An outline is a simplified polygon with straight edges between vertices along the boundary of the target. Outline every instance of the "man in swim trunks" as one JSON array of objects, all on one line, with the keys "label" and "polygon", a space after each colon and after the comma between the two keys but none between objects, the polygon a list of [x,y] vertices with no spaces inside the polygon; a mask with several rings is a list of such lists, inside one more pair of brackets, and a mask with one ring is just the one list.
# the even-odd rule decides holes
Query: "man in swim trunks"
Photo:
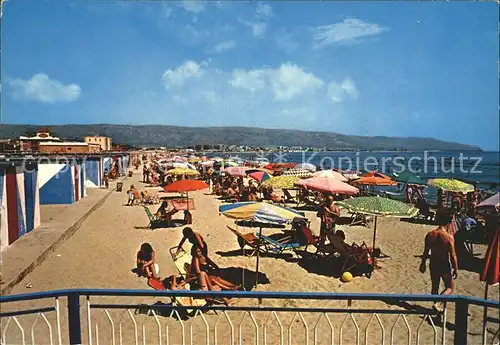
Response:
[{"label": "man in swim trunks", "polygon": [[[457,278],[458,266],[454,243],[454,238],[448,233],[447,229],[452,219],[449,213],[440,212],[436,216],[436,221],[439,227],[429,232],[425,238],[425,246],[420,267],[420,272],[425,273],[426,269],[426,261],[430,257],[430,266],[429,264],[432,285],[431,294],[439,294],[440,279],[444,281],[445,288],[440,295],[450,295],[453,291],[454,285],[453,280]],[[433,306],[437,311],[442,311],[442,303],[437,303]]]}]

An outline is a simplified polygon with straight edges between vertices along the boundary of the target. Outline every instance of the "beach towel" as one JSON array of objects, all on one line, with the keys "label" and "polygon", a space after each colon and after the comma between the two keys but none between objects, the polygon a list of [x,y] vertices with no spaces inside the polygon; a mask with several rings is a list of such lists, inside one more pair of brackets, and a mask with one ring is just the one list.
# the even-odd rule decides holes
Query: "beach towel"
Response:
[{"label": "beach towel", "polygon": [[156,290],[166,290],[166,289],[162,281],[158,279],[153,278],[149,278],[148,281],[148,286]]}]

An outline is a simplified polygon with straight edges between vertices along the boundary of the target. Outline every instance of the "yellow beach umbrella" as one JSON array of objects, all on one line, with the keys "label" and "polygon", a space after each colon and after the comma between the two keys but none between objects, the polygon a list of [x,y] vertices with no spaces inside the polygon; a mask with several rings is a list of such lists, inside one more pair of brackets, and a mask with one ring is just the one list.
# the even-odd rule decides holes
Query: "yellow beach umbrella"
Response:
[{"label": "yellow beach umbrella", "polygon": [[301,180],[301,177],[297,176],[288,176],[283,175],[279,176],[273,177],[269,179],[262,183],[262,186],[275,188],[282,189],[291,189],[295,188],[294,186],[297,182]]},{"label": "yellow beach umbrella", "polygon": [[188,176],[194,176],[199,175],[199,172],[191,169],[185,168],[177,168],[167,171],[167,174],[170,174],[175,176],[179,176],[183,175]]},{"label": "yellow beach umbrella", "polygon": [[428,181],[428,185],[430,185],[441,189],[445,191],[452,192],[459,192],[466,193],[474,191],[474,186],[466,183],[459,180],[454,179],[450,179],[436,178],[437,179],[432,179]]}]

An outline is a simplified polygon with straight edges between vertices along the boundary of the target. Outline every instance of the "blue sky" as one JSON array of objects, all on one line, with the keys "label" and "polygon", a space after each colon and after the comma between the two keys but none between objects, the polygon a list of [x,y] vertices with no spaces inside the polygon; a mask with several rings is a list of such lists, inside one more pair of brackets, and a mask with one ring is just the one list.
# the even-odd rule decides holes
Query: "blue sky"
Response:
[{"label": "blue sky", "polygon": [[498,149],[499,134],[498,35],[498,7],[497,3],[467,2],[222,2],[86,2],[8,0],[4,2],[2,34],[2,114],[4,123],[56,124],[79,123],[160,124],[196,126],[222,126],[233,125],[330,131],[356,135],[423,136],[478,145],[489,150]]}]

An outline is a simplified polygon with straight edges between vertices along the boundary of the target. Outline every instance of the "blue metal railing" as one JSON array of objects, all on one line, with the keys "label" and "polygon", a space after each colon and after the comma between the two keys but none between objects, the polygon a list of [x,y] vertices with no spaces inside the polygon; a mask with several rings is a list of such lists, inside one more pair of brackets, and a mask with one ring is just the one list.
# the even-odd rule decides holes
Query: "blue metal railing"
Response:
[{"label": "blue metal railing", "polygon": [[[241,311],[250,312],[254,311],[285,312],[338,313],[395,314],[422,314],[421,312],[410,310],[400,310],[396,312],[390,309],[334,308],[276,307],[264,306],[260,304],[261,300],[280,300],[377,301],[392,304],[396,302],[440,302],[455,305],[455,317],[454,344],[467,344],[469,316],[469,306],[476,306],[498,310],[500,306],[499,301],[489,300],[473,297],[457,295],[444,296],[438,295],[417,295],[366,293],[333,293],[313,292],[309,293],[295,292],[274,292],[220,291],[162,290],[134,290],[112,289],[71,289],[5,296],[0,296],[0,301],[3,310],[7,303],[63,297],[67,297],[69,344],[82,344],[82,335],[80,297],[86,297],[89,302],[90,297],[105,296],[138,297],[169,297],[216,298],[248,299],[259,300],[258,306],[191,306],[187,307],[179,306],[174,307],[179,310],[186,309],[204,311],[208,310],[219,311]],[[4,312],[0,312],[0,318],[54,311],[55,307]],[[88,307],[95,309],[132,309],[142,306],[135,304],[92,304],[88,303]],[[149,310],[159,310],[167,306],[158,305],[149,306]]]}]

